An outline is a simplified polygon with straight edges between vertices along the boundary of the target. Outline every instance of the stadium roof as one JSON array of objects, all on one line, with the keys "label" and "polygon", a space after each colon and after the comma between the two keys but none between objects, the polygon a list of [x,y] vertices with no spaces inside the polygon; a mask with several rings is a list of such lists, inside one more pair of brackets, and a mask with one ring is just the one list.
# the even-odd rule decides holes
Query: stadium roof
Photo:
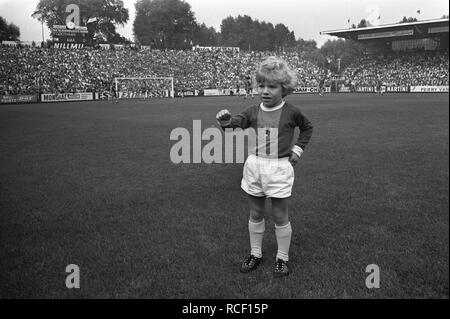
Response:
[{"label": "stadium roof", "polygon": [[323,31],[319,33],[322,35],[326,35],[335,36],[343,38],[361,41],[362,40],[370,40],[390,38],[421,38],[449,33],[449,18],[444,19],[439,19],[418,21],[414,22],[390,24],[369,27],[361,28],[353,28],[328,31]]}]

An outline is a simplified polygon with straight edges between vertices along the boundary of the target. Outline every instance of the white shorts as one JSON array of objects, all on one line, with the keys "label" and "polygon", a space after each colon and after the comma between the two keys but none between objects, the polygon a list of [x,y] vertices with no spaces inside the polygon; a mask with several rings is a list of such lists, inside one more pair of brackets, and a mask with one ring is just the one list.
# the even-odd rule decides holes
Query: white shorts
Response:
[{"label": "white shorts", "polygon": [[288,157],[276,159],[258,157],[252,154],[247,159],[244,165],[243,172],[243,177],[241,183],[241,188],[247,193],[254,196],[259,197],[286,198],[291,196],[292,188],[294,181],[294,169]]}]

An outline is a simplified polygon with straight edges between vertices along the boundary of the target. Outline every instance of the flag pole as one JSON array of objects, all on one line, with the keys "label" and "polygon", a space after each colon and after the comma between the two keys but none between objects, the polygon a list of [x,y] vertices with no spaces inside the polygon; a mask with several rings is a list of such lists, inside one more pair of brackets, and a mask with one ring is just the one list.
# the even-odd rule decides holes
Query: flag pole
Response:
[{"label": "flag pole", "polygon": [[44,36],[44,25],[43,27],[44,20],[42,18],[42,13],[38,11],[36,11],[30,16],[33,18],[38,19],[41,23],[41,27],[42,39],[43,43],[45,41]]}]

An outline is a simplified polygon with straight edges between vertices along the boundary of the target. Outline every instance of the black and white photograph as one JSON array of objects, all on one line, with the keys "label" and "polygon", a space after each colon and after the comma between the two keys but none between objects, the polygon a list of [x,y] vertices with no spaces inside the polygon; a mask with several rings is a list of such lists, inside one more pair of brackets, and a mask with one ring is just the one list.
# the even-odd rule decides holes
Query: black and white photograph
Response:
[{"label": "black and white photograph", "polygon": [[449,2],[445,0],[0,0],[0,299],[134,299],[174,301],[161,310],[177,318],[193,318],[251,316],[262,318],[281,307],[301,300],[346,299],[449,299]]}]

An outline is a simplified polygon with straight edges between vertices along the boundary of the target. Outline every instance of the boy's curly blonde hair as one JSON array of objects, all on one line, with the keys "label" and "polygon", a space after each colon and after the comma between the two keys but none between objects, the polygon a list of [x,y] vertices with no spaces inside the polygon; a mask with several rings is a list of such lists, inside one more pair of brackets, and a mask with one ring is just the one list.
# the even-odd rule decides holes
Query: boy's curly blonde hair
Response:
[{"label": "boy's curly blonde hair", "polygon": [[286,62],[282,59],[278,57],[274,56],[270,56],[263,61],[259,66],[255,74],[254,80],[256,86],[261,83],[268,82],[274,83],[278,83],[282,86],[283,90],[283,97],[293,92],[297,84],[297,77],[295,72],[291,70]]}]

